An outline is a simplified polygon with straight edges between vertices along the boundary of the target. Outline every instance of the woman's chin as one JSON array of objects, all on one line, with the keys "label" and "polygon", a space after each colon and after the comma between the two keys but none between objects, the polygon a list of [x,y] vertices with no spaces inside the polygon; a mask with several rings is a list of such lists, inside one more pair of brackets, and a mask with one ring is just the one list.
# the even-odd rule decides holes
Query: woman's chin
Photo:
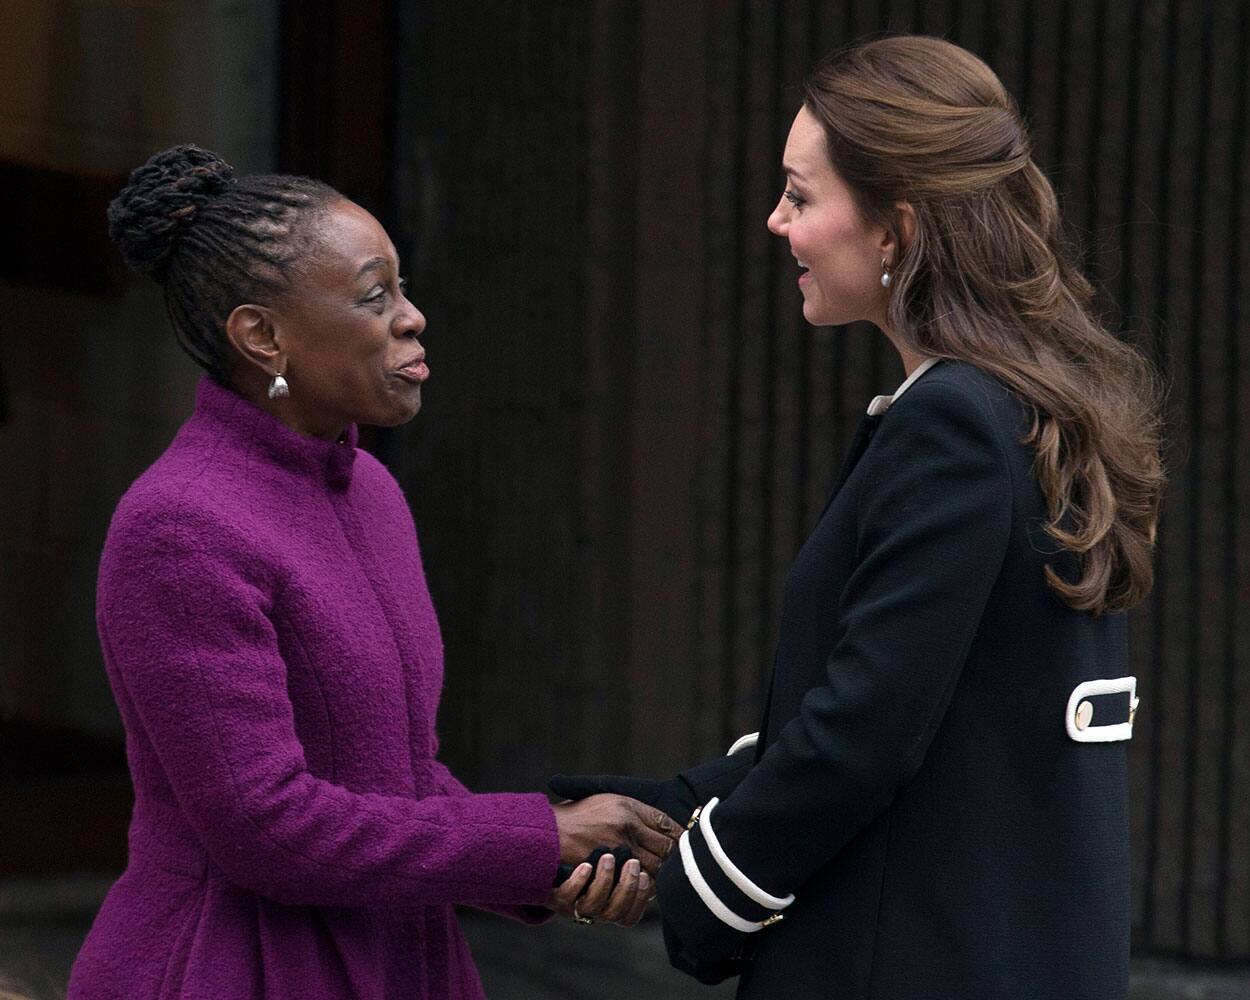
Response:
[{"label": "woman's chin", "polygon": [[398,427],[411,421],[420,410],[422,400],[419,386],[415,390],[408,399],[403,401],[402,405],[396,405],[395,400],[388,406],[384,414],[380,413],[372,420],[363,421],[373,426],[384,427]]},{"label": "woman's chin", "polygon": [[803,305],[803,316],[807,323],[813,326],[821,327],[831,325],[829,320],[821,309],[809,299],[805,299]]},{"label": "woman's chin", "polygon": [[398,426],[406,423],[410,421],[417,415],[421,408],[422,402],[419,388],[412,402],[402,413],[392,426]]}]

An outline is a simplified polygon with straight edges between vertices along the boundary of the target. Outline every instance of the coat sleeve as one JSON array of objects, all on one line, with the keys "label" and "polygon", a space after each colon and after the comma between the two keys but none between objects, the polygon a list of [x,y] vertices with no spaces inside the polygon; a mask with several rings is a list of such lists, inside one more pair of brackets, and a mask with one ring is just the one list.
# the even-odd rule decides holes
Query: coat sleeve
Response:
[{"label": "coat sleeve", "polygon": [[711,798],[727,796],[743,779],[753,766],[755,753],[753,745],[734,754],[715,758],[680,772],[678,776],[691,790],[696,805],[705,802]]},{"label": "coat sleeve", "polygon": [[799,712],[736,787],[686,836],[690,843],[662,870],[659,888],[665,918],[686,964],[723,961],[735,953],[751,930],[733,929],[726,913],[757,926],[794,893],[891,802],[898,789],[916,773],[946,709],[1004,559],[1011,530],[1013,496],[1011,474],[997,426],[980,401],[946,384],[926,382],[913,386],[884,417],[869,453],[856,508],[857,563],[835,609],[838,639],[829,656],[823,682],[805,694]]},{"label": "coat sleeve", "polygon": [[235,884],[282,903],[335,906],[450,903],[537,904],[548,899],[560,854],[554,816],[545,796],[534,794],[442,794],[420,798],[354,791],[310,773],[295,728],[285,668],[270,615],[273,583],[260,577],[246,542],[209,517],[185,506],[179,509],[133,510],[116,520],[101,564],[97,616],[107,657],[156,754],[177,803],[213,864]]},{"label": "coat sleeve", "polygon": [[[528,925],[539,925],[547,922],[554,918],[555,912],[543,905],[504,904],[484,902],[475,903],[476,907]],[[440,761],[436,760],[432,763],[435,774],[435,782],[441,794],[454,797],[466,797],[474,794]],[[553,887],[548,886],[548,895]]]}]

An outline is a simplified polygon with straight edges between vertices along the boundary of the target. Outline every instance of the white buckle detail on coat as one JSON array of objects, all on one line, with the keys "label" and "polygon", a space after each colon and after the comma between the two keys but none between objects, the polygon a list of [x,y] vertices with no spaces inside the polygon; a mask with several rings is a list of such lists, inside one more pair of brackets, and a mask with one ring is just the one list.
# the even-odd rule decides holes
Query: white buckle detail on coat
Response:
[{"label": "white buckle detail on coat", "polygon": [[[1065,726],[1070,739],[1079,742],[1108,742],[1128,740],[1132,738],[1133,720],[1139,701],[1136,695],[1136,678],[1132,676],[1113,679],[1098,679],[1078,684],[1069,697],[1065,714]],[[1110,694],[1129,694],[1129,721],[1107,725],[1078,725],[1078,710],[1086,698]]]},{"label": "white buckle detail on coat", "polygon": [[759,732],[755,732],[744,735],[736,740],[727,752],[726,756],[731,756],[744,749],[756,746],[759,736]]}]

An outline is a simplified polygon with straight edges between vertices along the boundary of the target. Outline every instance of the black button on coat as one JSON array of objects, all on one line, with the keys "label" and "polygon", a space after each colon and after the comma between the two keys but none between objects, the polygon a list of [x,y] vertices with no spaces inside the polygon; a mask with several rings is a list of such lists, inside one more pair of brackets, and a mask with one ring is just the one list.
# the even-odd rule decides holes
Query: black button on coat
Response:
[{"label": "black button on coat", "polygon": [[712,979],[740,971],[739,998],[858,1000],[1122,1000],[1127,994],[1130,914],[1126,742],[1079,743],[1068,737],[1064,720],[1069,694],[1083,681],[1127,674],[1124,614],[1088,615],[1065,606],[1043,580],[1045,564],[1072,580],[1076,563],[1043,531],[1047,510],[1032,470],[1034,451],[1019,442],[1028,426],[1024,405],[997,380],[970,364],[947,360],[924,372],[886,412],[861,428],[861,449],[788,575],[771,689],[754,766],[721,795],[712,826],[726,855],[757,885],[774,896],[796,895],[783,920],[752,935],[735,932],[713,916],[687,881],[677,852],[661,873],[660,894],[670,954],[678,967],[700,966]]}]

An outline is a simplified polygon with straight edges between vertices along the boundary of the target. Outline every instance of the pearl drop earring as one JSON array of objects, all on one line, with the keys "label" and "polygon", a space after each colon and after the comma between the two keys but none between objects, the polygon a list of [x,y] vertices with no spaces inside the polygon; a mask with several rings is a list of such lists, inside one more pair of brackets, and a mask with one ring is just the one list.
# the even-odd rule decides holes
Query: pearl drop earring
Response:
[{"label": "pearl drop earring", "polygon": [[883,272],[881,276],[881,285],[886,288],[890,287],[892,276],[888,266],[887,260],[883,259],[882,262],[882,268]]}]

